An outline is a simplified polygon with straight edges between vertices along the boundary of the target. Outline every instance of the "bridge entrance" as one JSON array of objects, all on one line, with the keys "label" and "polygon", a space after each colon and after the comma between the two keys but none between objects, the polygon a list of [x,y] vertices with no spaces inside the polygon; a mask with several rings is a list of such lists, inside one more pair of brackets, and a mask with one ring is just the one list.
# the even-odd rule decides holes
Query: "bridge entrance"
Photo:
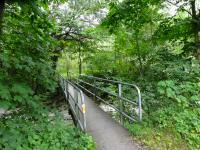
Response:
[{"label": "bridge entrance", "polygon": [[[118,81],[109,80],[95,77],[82,75],[79,79],[73,80],[68,80],[61,77],[60,80],[60,84],[67,100],[69,104],[76,121],[76,125],[83,131],[86,132],[92,136],[96,142],[97,148],[99,150],[135,150],[142,149],[132,138],[129,133],[122,125],[125,121],[135,122],[136,121],[141,121],[142,119],[141,96],[139,88],[135,85],[122,82]],[[108,114],[101,109],[94,100],[102,102],[116,110],[120,114],[119,117],[121,125],[117,122]],[[130,91],[135,91],[136,99],[126,98],[124,93],[128,86]],[[110,91],[106,91],[105,85],[102,87],[98,86],[102,84],[106,84],[110,86],[116,87],[116,90]],[[110,99],[118,100],[118,103],[113,103]],[[137,108],[139,110],[136,114],[133,108]],[[83,94],[87,92],[91,96],[89,97],[85,94]]]}]

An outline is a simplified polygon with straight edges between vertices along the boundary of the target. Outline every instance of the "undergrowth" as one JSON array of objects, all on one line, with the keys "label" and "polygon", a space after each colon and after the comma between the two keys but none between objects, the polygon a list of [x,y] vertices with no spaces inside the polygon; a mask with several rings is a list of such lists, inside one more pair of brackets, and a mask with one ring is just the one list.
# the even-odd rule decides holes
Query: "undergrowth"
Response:
[{"label": "undergrowth", "polygon": [[0,149],[5,150],[62,150],[91,150],[95,149],[94,143],[91,137],[83,133],[76,128],[71,125],[67,124],[59,114],[58,114],[53,117],[48,117],[48,111],[39,113],[37,112],[31,112],[27,110],[23,111],[17,112],[4,116],[0,118]]},{"label": "undergrowth", "polygon": [[139,141],[143,144],[145,144],[146,147],[151,150],[188,150],[189,148],[189,146],[185,143],[187,142],[183,140],[180,135],[175,129],[171,128],[166,129],[156,128],[150,125],[145,124],[147,123],[141,123],[143,124],[137,123],[139,124],[127,124],[126,126],[130,132],[135,138],[135,139]]}]

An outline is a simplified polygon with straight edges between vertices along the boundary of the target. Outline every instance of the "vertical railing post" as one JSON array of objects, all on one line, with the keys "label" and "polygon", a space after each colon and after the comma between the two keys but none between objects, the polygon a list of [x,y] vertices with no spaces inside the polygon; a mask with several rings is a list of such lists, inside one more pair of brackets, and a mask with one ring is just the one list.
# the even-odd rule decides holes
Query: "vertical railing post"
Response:
[{"label": "vertical railing post", "polygon": [[121,99],[122,95],[122,85],[120,82],[118,85],[118,94],[120,102],[120,112],[121,110],[120,117],[120,121],[122,125],[124,123],[123,116],[121,113],[123,112],[123,100]]},{"label": "vertical railing post", "polygon": [[63,90],[63,78],[61,76],[60,80],[61,86]]},{"label": "vertical railing post", "polygon": [[94,86],[94,93],[93,91],[94,95],[93,99],[96,101],[96,96],[97,92],[96,87],[96,81],[95,78],[93,82]]},{"label": "vertical railing post", "polygon": [[67,100],[69,100],[69,86],[68,82],[65,82],[65,89],[67,97]]},{"label": "vertical railing post", "polygon": [[63,79],[63,84],[62,82],[63,86],[63,90],[65,94],[65,97],[67,93],[66,90],[66,83]]},{"label": "vertical railing post", "polygon": [[142,121],[142,103],[141,94],[139,88],[137,89],[138,91],[138,99],[139,113],[139,121]]},{"label": "vertical railing post", "polygon": [[78,94],[76,90],[75,91],[75,87],[73,87],[74,98],[75,112],[76,116],[77,114],[76,118],[77,116],[78,118],[75,119],[77,119],[76,122],[77,120],[76,125],[77,127],[79,119],[79,118],[78,114],[79,109],[78,108],[78,102],[77,104],[78,100]]}]

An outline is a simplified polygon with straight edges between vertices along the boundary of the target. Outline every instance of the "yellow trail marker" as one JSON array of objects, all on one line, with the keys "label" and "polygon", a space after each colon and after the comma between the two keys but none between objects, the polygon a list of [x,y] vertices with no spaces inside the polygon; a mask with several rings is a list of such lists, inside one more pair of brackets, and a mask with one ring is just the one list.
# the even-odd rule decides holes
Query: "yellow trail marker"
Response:
[{"label": "yellow trail marker", "polygon": [[85,104],[82,104],[82,111],[85,115],[86,111],[86,107]]}]

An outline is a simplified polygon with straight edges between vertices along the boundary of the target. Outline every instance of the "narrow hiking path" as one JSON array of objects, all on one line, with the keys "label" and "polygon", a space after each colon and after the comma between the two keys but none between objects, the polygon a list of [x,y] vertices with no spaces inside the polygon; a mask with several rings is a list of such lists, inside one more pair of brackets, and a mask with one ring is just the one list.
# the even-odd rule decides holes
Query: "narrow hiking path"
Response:
[{"label": "narrow hiking path", "polygon": [[138,150],[145,149],[140,146],[140,145],[133,141],[132,137],[130,135],[127,130],[118,123],[111,118],[111,116],[105,112],[94,103],[88,96],[84,95],[85,99],[86,106],[87,112],[86,110],[87,129],[87,133],[91,135],[94,139],[96,143],[97,147],[98,150]]}]

